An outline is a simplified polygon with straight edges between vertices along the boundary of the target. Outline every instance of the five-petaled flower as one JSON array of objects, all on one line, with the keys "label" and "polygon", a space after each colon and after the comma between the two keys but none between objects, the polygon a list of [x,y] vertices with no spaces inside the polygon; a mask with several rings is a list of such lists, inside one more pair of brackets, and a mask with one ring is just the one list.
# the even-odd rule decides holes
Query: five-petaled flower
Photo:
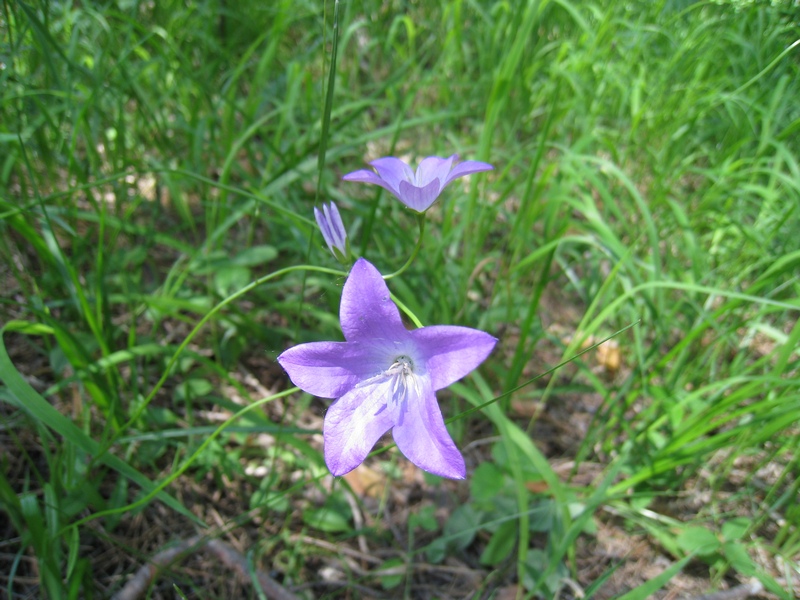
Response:
[{"label": "five-petaled flower", "polygon": [[475,161],[464,161],[453,167],[453,163],[459,156],[455,154],[447,158],[433,156],[423,159],[415,172],[403,161],[394,157],[379,158],[369,163],[378,173],[364,169],[344,175],[343,180],[376,184],[386,189],[412,210],[423,213],[430,207],[447,185],[456,179],[474,173],[491,170],[495,167],[487,163]]},{"label": "five-petaled flower", "polygon": [[429,326],[407,331],[380,272],[370,263],[361,257],[354,265],[344,286],[340,308],[340,321],[346,342],[307,342],[286,350],[277,358],[293,383],[305,391],[320,397],[336,399],[325,415],[323,430],[325,462],[334,476],[346,474],[361,463],[382,435],[391,429],[398,448],[412,463],[425,470],[444,477],[463,479],[466,473],[464,460],[447,431],[434,393],[472,372],[490,353],[498,340],[485,332],[460,326]]},{"label": "five-petaled flower", "polygon": [[323,203],[321,210],[314,206],[314,213],[316,220],[324,239],[335,258],[346,265],[349,261],[349,252],[347,234],[337,207],[335,203],[331,202],[327,205]]}]

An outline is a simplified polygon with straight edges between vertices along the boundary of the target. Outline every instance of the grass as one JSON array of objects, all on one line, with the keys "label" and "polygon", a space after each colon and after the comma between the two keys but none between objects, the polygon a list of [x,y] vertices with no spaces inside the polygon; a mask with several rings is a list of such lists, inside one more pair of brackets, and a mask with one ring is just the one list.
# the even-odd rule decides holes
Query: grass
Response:
[{"label": "grass", "polygon": [[[237,542],[251,570],[267,570],[299,597],[494,597],[502,591],[522,597],[646,598],[730,588],[755,576],[771,598],[793,598],[800,588],[799,467],[800,227],[800,28],[793,3],[788,1],[576,3],[561,1],[404,3],[353,0],[339,3],[3,3],[0,57],[0,323],[0,390],[4,590],[8,597],[105,597],[118,592],[149,556],[198,532]],[[315,201],[337,200],[354,247],[387,274],[403,266],[416,240],[416,219],[380,189],[339,180],[377,156],[450,155],[494,163],[496,171],[452,185],[430,212],[421,255],[389,288],[424,323],[462,324],[494,333],[501,344],[477,372],[438,396],[470,471],[466,482],[449,483],[408,468],[395,449],[378,453],[356,477],[332,482],[322,460],[318,433],[327,403],[295,391],[273,359],[290,344],[340,337],[337,313],[343,279],[310,219]],[[150,596],[254,597],[254,587],[199,554],[151,583]],[[612,341],[572,358],[615,333]]]}]

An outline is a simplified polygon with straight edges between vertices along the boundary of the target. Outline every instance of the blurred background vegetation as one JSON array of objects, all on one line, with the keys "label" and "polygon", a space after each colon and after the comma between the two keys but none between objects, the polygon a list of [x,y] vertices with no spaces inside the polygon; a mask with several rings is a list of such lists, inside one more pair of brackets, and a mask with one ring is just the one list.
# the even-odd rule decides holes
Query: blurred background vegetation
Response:
[{"label": "blurred background vegetation", "polygon": [[[141,597],[263,597],[264,581],[295,597],[458,598],[683,597],[757,581],[766,598],[793,598],[799,591],[800,324],[800,9],[794,0],[575,2],[564,0],[341,1],[61,2],[5,0],[0,15],[0,400],[0,588],[7,597],[100,598],[129,592],[136,571],[152,559],[163,571],[145,582]],[[389,287],[425,323],[462,324],[492,332],[501,344],[479,371],[438,396],[469,469],[466,482],[446,482],[414,470],[394,449],[378,454],[345,480],[332,481],[321,459],[321,422],[328,402],[292,391],[274,357],[294,342],[340,338],[337,313],[343,277],[283,269],[306,263],[336,268],[311,218],[315,201],[337,201],[355,248],[386,273],[403,265],[416,239],[415,217],[380,189],[341,181],[340,176],[386,154],[411,160],[456,153],[497,169],[453,184],[432,210],[420,259]],[[470,415],[457,416],[543,373],[535,382]],[[224,563],[210,541],[223,541],[241,563]],[[177,547],[187,556],[169,566],[163,550]],[[330,69],[336,78],[324,123]]]}]

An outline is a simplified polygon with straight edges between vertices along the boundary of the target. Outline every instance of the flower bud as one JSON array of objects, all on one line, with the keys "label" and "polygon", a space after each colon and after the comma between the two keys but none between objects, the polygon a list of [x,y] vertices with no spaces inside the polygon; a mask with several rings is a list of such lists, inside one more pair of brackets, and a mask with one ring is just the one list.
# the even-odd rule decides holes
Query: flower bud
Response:
[{"label": "flower bud", "polygon": [[326,204],[322,203],[322,210],[315,207],[314,210],[315,217],[324,239],[335,258],[343,264],[349,264],[350,260],[350,253],[349,244],[344,226],[337,207],[333,202]]}]

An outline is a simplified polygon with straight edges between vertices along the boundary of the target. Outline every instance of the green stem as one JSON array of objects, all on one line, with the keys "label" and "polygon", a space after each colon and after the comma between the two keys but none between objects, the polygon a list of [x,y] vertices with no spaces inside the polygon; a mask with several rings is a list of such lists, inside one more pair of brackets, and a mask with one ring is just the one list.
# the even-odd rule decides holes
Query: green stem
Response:
[{"label": "green stem", "polygon": [[417,214],[419,230],[419,238],[409,258],[401,268],[395,272],[388,275],[383,276],[385,281],[400,275],[407,270],[407,269],[412,263],[418,254],[421,248],[425,226],[426,219],[424,213]]},{"label": "green stem", "polygon": [[242,408],[215,429],[200,445],[179,468],[172,473],[147,493],[135,501],[125,506],[100,511],[89,515],[69,525],[68,527],[77,527],[95,519],[116,514],[121,514],[138,508],[147,504],[191,466],[194,462],[206,449],[214,439],[233,423],[252,410],[265,404],[299,391],[298,387],[292,387],[284,391],[258,400]]},{"label": "green stem", "polygon": [[[180,345],[167,364],[161,377],[130,419],[117,431],[124,432],[138,420],[157,392],[163,386],[170,374],[173,366],[189,343],[206,323],[223,308],[233,301],[249,292],[263,283],[291,272],[301,270],[308,270],[346,277],[347,273],[336,270],[308,265],[299,265],[278,270],[252,282],[226,298],[213,307],[195,326]],[[113,437],[103,449],[104,453],[114,442]]]}]

